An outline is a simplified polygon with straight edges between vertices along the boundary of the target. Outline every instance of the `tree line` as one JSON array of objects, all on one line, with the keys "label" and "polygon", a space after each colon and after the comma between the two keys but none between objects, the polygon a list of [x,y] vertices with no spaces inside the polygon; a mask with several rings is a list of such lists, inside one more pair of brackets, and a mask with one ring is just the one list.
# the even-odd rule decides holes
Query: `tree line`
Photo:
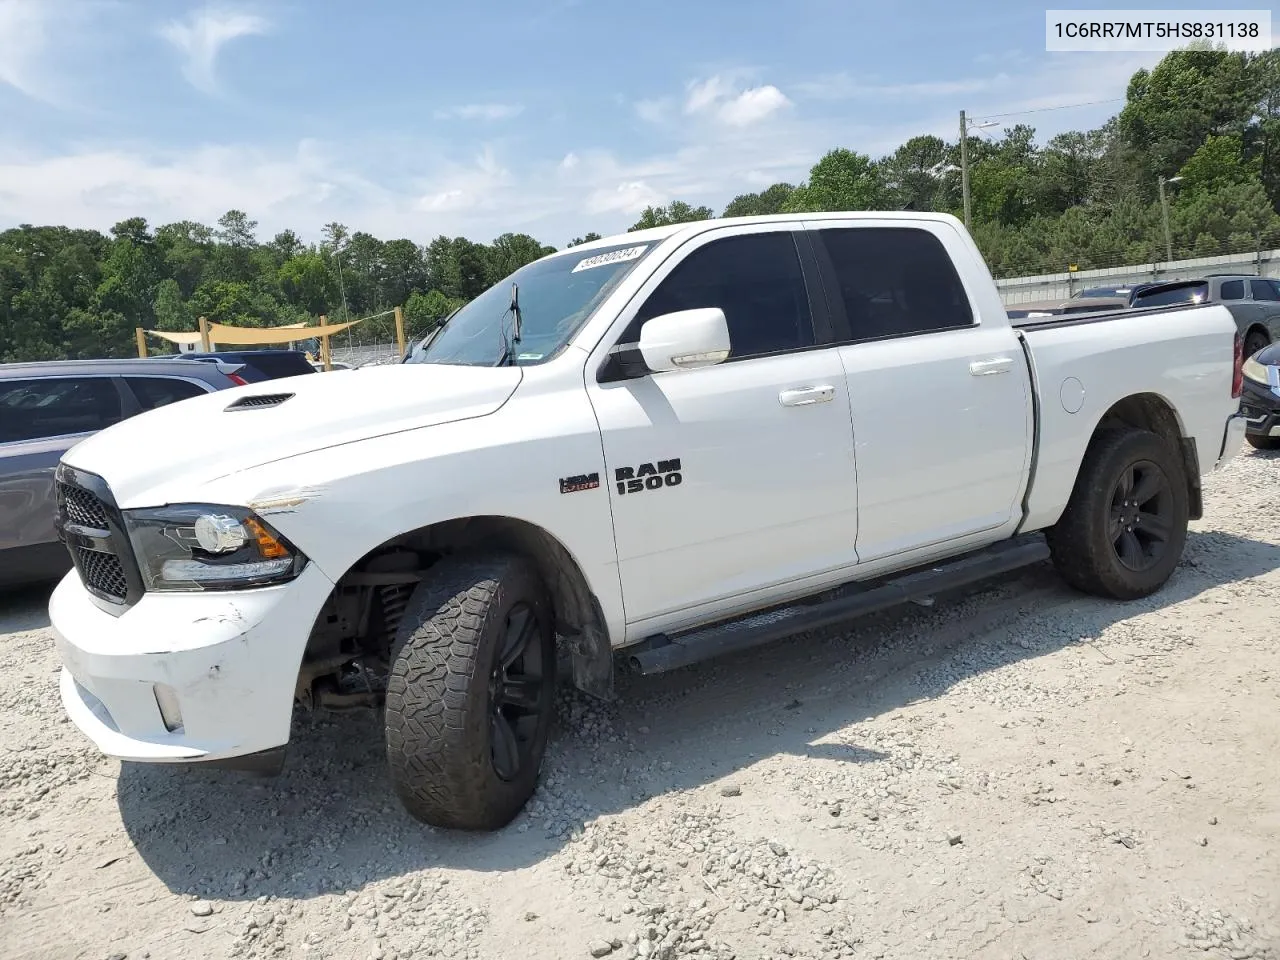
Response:
[{"label": "tree line", "polygon": [[[995,275],[1002,276],[1165,260],[1160,184],[1164,179],[1174,258],[1280,246],[1280,50],[1248,55],[1201,48],[1171,52],[1153,70],[1139,70],[1129,81],[1123,108],[1098,129],[1061,133],[1040,146],[1030,125],[1010,125],[998,136],[968,136],[973,234]],[[185,220],[152,228],[141,216],[119,222],[108,233],[65,226],[21,226],[0,232],[0,361],[130,355],[135,327],[173,331],[194,329],[198,316],[231,325],[274,326],[327,315],[331,321],[370,316],[401,304],[411,330],[420,333],[520,266],[557,249],[526,234],[504,234],[487,243],[440,235],[423,246],[406,237],[385,241],[334,222],[324,227],[320,243],[306,244],[290,229],[262,242],[248,213],[231,209],[213,227]],[[781,183],[733,198],[720,216],[867,209],[962,212],[959,143],[924,134],[879,159],[841,146],[826,153],[799,184]],[[713,209],[679,200],[645,209],[630,230],[715,217]],[[390,337],[390,319],[384,317],[361,324],[359,337]],[[600,238],[589,232],[568,246]]]}]

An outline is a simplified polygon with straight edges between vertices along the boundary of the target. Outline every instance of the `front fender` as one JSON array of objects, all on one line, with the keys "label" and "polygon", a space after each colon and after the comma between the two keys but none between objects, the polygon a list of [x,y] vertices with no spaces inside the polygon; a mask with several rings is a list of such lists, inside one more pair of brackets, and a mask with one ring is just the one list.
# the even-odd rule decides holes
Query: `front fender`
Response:
[{"label": "front fender", "polygon": [[405,533],[453,520],[477,517],[506,517],[538,527],[559,542],[578,564],[590,590],[598,599],[610,637],[624,637],[625,618],[607,486],[571,485],[562,493],[561,479],[604,474],[603,456],[595,421],[584,394],[581,405],[567,412],[561,402],[549,426],[533,427],[534,414],[495,415],[479,420],[436,426],[317,451],[228,477],[210,486],[203,494],[209,501],[247,504],[267,519],[335,582],[371,551]]}]

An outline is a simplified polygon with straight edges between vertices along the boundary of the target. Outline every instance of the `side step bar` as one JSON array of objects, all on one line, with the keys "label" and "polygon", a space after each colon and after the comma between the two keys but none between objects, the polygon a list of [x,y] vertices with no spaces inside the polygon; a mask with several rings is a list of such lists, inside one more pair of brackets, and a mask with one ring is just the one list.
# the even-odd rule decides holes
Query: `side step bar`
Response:
[{"label": "side step bar", "polygon": [[1047,559],[1050,552],[1042,534],[1023,535],[948,561],[868,583],[855,583],[839,589],[831,599],[800,601],[669,637],[662,633],[646,639],[631,650],[628,662],[642,675],[657,674],[771,642],[796,633],[818,629],[909,602],[925,600],[933,594],[970,585]]}]

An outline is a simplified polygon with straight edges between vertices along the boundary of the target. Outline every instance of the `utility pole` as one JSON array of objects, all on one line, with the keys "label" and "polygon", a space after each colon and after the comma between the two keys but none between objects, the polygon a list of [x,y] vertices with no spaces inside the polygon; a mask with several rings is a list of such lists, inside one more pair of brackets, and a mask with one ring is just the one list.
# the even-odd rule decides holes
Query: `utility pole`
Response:
[{"label": "utility pole", "polygon": [[964,221],[967,231],[971,226],[971,212],[967,136],[966,112],[962,109],[960,113],[960,141],[963,207]]},{"label": "utility pole", "polygon": [[1171,177],[1167,179],[1161,177],[1156,180],[1157,186],[1160,190],[1160,217],[1165,225],[1165,262],[1166,266],[1174,262],[1174,242],[1169,232],[1169,197],[1165,196],[1165,183],[1178,183],[1181,177]]},{"label": "utility pole", "polygon": [[1162,176],[1158,176],[1158,182],[1159,202],[1161,207],[1164,237],[1166,249],[1166,266],[1173,261],[1167,199],[1165,191],[1165,178]]}]

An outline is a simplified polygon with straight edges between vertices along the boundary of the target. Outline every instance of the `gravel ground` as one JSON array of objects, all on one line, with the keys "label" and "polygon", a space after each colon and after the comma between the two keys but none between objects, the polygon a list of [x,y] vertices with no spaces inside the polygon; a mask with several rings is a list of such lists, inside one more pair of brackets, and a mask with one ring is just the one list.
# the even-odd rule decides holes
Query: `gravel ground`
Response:
[{"label": "gravel ground", "polygon": [[481,837],[424,829],[401,812],[387,785],[375,718],[359,713],[299,719],[287,771],[273,779],[116,763],[100,757],[62,716],[42,594],[0,599],[0,952],[5,958],[507,958],[980,958],[1280,958],[1280,665],[1274,632],[1280,603],[1280,458],[1248,451],[1208,482],[1206,518],[1193,524],[1183,564],[1160,595],[1124,606],[1074,595],[1044,566],[983,591],[862,621],[856,629],[801,636],[766,649],[659,678],[622,680],[620,702],[608,708],[565,694],[542,788],[508,829]]}]

